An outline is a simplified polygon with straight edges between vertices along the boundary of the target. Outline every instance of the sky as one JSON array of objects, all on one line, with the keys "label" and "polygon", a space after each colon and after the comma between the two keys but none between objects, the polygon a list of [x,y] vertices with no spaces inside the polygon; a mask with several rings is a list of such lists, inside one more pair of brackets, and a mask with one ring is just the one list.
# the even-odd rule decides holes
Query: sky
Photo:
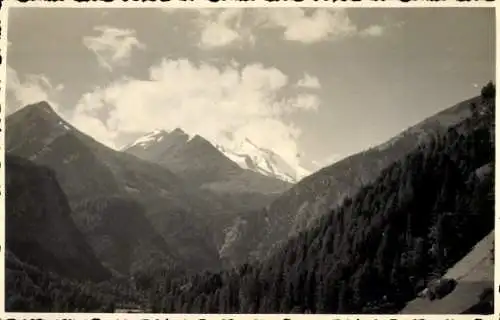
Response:
[{"label": "sky", "polygon": [[30,103],[47,100],[60,115],[79,129],[110,147],[117,149],[154,129],[172,130],[178,127],[191,134],[199,134],[215,143],[230,134],[238,139],[248,138],[258,145],[275,151],[291,164],[314,170],[347,156],[383,142],[405,129],[438,112],[479,93],[481,86],[495,79],[495,14],[492,8],[294,8],[163,9],[10,8],[8,13],[7,92],[7,112],[11,113]]}]

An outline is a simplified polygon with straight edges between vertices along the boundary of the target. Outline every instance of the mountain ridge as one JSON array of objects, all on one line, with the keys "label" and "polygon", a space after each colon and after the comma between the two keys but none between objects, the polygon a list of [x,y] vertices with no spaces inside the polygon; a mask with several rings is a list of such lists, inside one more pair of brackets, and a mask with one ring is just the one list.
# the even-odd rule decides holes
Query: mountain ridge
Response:
[{"label": "mountain ridge", "polygon": [[[247,225],[255,225],[255,228],[238,231],[237,225],[241,226],[241,222],[236,221],[234,227],[234,233],[238,234],[232,242],[237,247],[248,247],[242,243],[255,243],[248,249],[250,258],[259,260],[269,256],[280,244],[301,231],[313,226],[320,217],[341,204],[344,199],[355,195],[359,189],[377,177],[382,170],[440,132],[446,131],[449,127],[464,120],[471,115],[471,103],[480,104],[482,97],[477,96],[461,102],[430,117],[405,130],[400,134],[379,145],[345,158],[321,169],[303,179],[264,208],[246,216]],[[227,251],[233,251],[230,245],[225,245]],[[261,221],[256,224],[248,219]],[[239,259],[237,263],[243,262]]]},{"label": "mountain ridge", "polygon": [[194,187],[208,190],[220,194],[229,194],[234,197],[235,194],[258,193],[265,195],[278,194],[288,189],[290,184],[284,181],[242,168],[236,163],[227,157],[210,142],[198,134],[189,135],[179,128],[169,132],[162,130],[156,130],[138,139],[133,143],[123,149],[124,153],[131,154],[141,159],[158,164],[170,170],[180,177],[189,185]]},{"label": "mountain ridge", "polygon": [[[489,96],[481,96],[479,105],[470,105],[469,116],[459,120],[453,125],[437,129],[430,136],[382,170],[374,180],[366,183],[352,196],[346,197],[339,206],[319,218],[313,226],[296,234],[265,259],[243,264],[229,271],[174,279],[162,293],[162,303],[153,304],[158,312],[225,313],[260,313],[383,314],[399,312],[427,286],[434,286],[434,281],[446,274],[446,270],[461,269],[461,260],[474,251],[473,247],[494,230],[494,142],[495,100]],[[469,302],[445,306],[456,312],[469,312],[473,309],[492,314],[492,262],[482,270],[491,277],[480,287],[475,287],[473,295],[465,297]],[[467,290],[459,285],[454,292],[439,290],[446,300],[461,300]],[[473,301],[483,288],[489,288],[489,298],[481,294],[480,301]],[[456,274],[469,274],[458,270]]]},{"label": "mountain ridge", "polygon": [[[39,120],[41,135],[36,132],[37,123],[28,128],[19,142],[9,137],[9,149],[42,163],[50,163],[72,199],[72,209],[83,218],[111,216],[118,222],[111,227],[94,220],[74,219],[88,231],[102,225],[108,234],[116,229],[122,234],[129,221],[122,212],[136,212],[135,217],[147,216],[156,233],[167,232],[156,238],[175,249],[170,258],[195,257],[190,261],[183,260],[182,269],[193,262],[206,267],[209,257],[218,249],[217,256],[228,259],[233,268],[221,270],[220,265],[214,265],[214,270],[178,273],[166,263],[150,269],[137,268],[128,282],[136,294],[135,301],[140,304],[146,300],[151,312],[214,313],[398,313],[426,287],[436,289],[434,281],[452,269],[459,279],[472,273],[463,269],[473,252],[473,247],[494,230],[494,206],[495,94],[491,82],[480,96],[460,103],[423,121],[384,143],[347,158],[307,177],[261,210],[251,210],[238,215],[226,229],[224,240],[220,248],[209,241],[211,229],[196,228],[185,219],[194,218],[214,223],[220,213],[210,214],[215,206],[225,204],[189,186],[184,179],[155,163],[141,160],[136,156],[111,150],[85,136],[68,133],[64,124],[48,119],[43,113],[27,120]],[[467,305],[460,303],[458,312],[492,312],[491,292],[482,292],[477,304],[468,297]],[[15,133],[25,128],[26,117],[14,117],[7,124]],[[460,285],[442,301],[460,300],[468,287]],[[131,265],[145,256],[129,259],[130,255],[123,254],[114,258]],[[194,140],[194,156],[207,145],[201,137]],[[475,295],[492,284],[487,280],[473,288]],[[94,238],[93,249],[98,251],[98,245],[107,244],[106,239]],[[123,241],[131,237],[115,238],[118,249],[128,247]],[[90,176],[97,176],[106,184],[96,184]],[[492,263],[480,267],[489,275]],[[131,251],[143,251],[142,242]],[[196,202],[183,208],[183,201]],[[206,206],[206,211],[196,212],[200,206]],[[137,220],[130,225],[138,226]]]},{"label": "mountain ridge", "polygon": [[[176,152],[185,144],[191,143],[194,140],[211,146],[239,167],[266,176],[284,181],[288,183],[295,183],[300,178],[308,172],[301,167],[300,174],[296,172],[292,174],[295,170],[278,155],[270,150],[259,147],[253,143],[250,139],[246,138],[239,144],[229,140],[233,147],[215,142],[211,142],[198,134],[191,135],[187,133],[180,128],[177,128],[169,132],[163,129],[156,129],[144,135],[133,142],[125,146],[120,150],[134,154],[149,160],[161,163],[171,164],[163,160],[160,155],[153,156],[144,154],[146,149],[150,152],[156,152],[149,150],[162,142],[164,151],[172,147]],[[170,138],[170,142],[166,147],[165,140]],[[174,145],[172,135],[177,138]],[[212,149],[210,152],[215,153]],[[220,161],[226,162],[221,159]]]},{"label": "mountain ridge", "polygon": [[[116,254],[122,251],[120,247],[131,247],[130,252],[118,254],[112,268],[123,272],[134,271],[126,268],[133,266],[133,260],[149,260],[148,256],[157,257],[163,256],[173,262],[180,257],[175,253],[188,247],[201,253],[190,257],[185,263],[192,266],[219,265],[217,247],[210,248],[211,241],[206,242],[206,236],[210,239],[207,218],[199,214],[206,210],[210,210],[212,200],[198,195],[188,190],[182,180],[165,168],[139,159],[131,155],[109,149],[70,125],[52,110],[46,102],[29,105],[6,118],[7,131],[6,138],[7,153],[30,159],[36,163],[51,167],[56,173],[73,209],[73,218],[94,248],[98,252],[110,262]],[[122,238],[116,229],[97,229],[86,222],[89,212],[85,205],[100,209],[98,215],[92,215],[103,225],[113,226],[111,219],[120,219],[114,211],[119,210],[125,215],[130,215],[126,220],[137,221],[136,226],[129,226],[119,232],[131,232],[128,238]],[[111,247],[103,246],[99,238],[107,234],[113,238]],[[120,260],[133,252],[140,254],[136,258]],[[182,228],[187,228],[180,238],[174,235]],[[145,247],[141,253],[132,249],[137,246]],[[185,244],[179,247],[179,240],[184,238]],[[129,245],[117,245],[124,239]],[[161,241],[156,237],[157,233],[161,234]],[[128,210],[118,209],[125,205]],[[164,241],[169,244],[167,250]]]}]

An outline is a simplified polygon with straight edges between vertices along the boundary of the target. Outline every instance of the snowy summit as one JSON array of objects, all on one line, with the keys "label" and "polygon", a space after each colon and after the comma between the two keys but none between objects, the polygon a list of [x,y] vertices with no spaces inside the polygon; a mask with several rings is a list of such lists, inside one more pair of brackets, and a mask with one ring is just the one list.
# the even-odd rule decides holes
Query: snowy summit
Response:
[{"label": "snowy summit", "polygon": [[[209,141],[212,145],[226,157],[235,163],[241,168],[250,170],[266,176],[273,177],[288,182],[294,183],[311,173],[299,166],[295,167],[285,161],[283,157],[271,150],[259,146],[247,138],[236,141],[224,139],[226,141]],[[178,128],[170,132],[162,129],[156,129],[149,133],[139,138],[132,143],[124,147],[123,150],[134,148],[141,148],[145,150],[149,149],[159,143],[167,136],[172,135],[181,135],[185,138],[178,140],[178,143],[186,143],[191,140],[191,136]]]}]

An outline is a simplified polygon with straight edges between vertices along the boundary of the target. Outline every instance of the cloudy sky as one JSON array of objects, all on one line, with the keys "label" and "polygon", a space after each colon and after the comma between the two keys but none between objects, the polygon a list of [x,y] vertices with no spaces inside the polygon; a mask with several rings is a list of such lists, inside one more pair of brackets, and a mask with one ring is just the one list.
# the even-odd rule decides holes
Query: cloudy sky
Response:
[{"label": "cloudy sky", "polygon": [[157,128],[171,129],[179,127],[192,134],[197,133],[215,142],[229,132],[239,138],[248,137],[257,144],[274,150],[291,162],[300,162],[310,169],[313,163],[322,165],[382,142],[406,128],[443,109],[477,94],[482,85],[495,76],[495,18],[493,9],[482,8],[329,9],[280,8],[270,9],[108,9],[62,9],[18,8],[9,10],[7,69],[7,106],[10,113],[29,103],[46,99],[67,120],[83,131],[109,146],[118,148],[145,133]]}]

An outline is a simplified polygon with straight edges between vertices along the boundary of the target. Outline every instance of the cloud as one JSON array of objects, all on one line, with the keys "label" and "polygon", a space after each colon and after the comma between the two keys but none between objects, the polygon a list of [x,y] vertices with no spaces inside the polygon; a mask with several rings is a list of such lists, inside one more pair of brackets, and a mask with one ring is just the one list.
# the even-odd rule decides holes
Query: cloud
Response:
[{"label": "cloud", "polygon": [[[379,25],[370,26],[362,31],[351,20],[346,9],[340,8],[331,9],[319,8],[315,9],[309,8],[278,8],[256,9],[231,8],[227,9],[206,9],[188,10],[196,15],[195,20],[199,30],[199,46],[204,49],[211,49],[220,48],[232,45],[251,45],[255,44],[257,32],[278,31],[282,40],[310,44],[325,41],[333,41],[355,36],[381,36],[385,28]],[[169,9],[163,11],[170,14],[180,11]]]},{"label": "cloud", "polygon": [[102,121],[95,117],[84,113],[75,113],[70,120],[73,126],[91,136],[103,144],[111,148],[114,148],[114,140],[117,138],[118,132],[112,132],[104,125]]},{"label": "cloud", "polygon": [[58,109],[58,105],[56,102],[60,93],[65,87],[60,84],[55,87],[45,75],[26,75],[22,80],[16,71],[8,65],[7,67],[7,75],[6,82],[7,86],[6,90],[7,96],[7,109],[6,111],[8,115],[27,105],[41,101],[48,101],[56,111]]},{"label": "cloud", "polygon": [[290,103],[296,108],[302,110],[317,110],[320,103],[318,96],[311,94],[302,94],[298,95],[294,98],[289,100],[288,103]]},{"label": "cloud", "polygon": [[306,73],[302,79],[300,79],[296,85],[298,87],[300,87],[310,89],[320,89],[321,87],[321,85],[318,78],[314,76],[312,76]]},{"label": "cloud", "polygon": [[367,28],[363,30],[362,29],[361,35],[363,36],[367,36],[378,37],[383,35],[385,31],[386,27],[379,25],[372,25]]},{"label": "cloud", "polygon": [[350,18],[347,9],[342,8],[330,9],[321,8],[321,9],[290,8],[280,9],[259,9],[260,21],[263,27],[283,29],[283,40],[299,42],[309,44],[324,41],[333,41],[356,36],[381,36],[386,28],[379,25],[372,25],[365,29],[360,30]]},{"label": "cloud", "polygon": [[232,45],[245,43],[248,44],[253,44],[255,39],[252,33],[251,26],[244,24],[244,9],[230,8],[232,9],[203,9],[199,11],[200,16],[197,20],[201,31],[199,46],[205,49],[212,49]]},{"label": "cloud", "polygon": [[[104,88],[98,88],[82,97],[76,109],[75,126],[92,135],[100,141],[117,141],[117,137],[133,133],[144,133],[156,128],[163,128],[169,130],[179,127],[192,134],[198,133],[212,142],[228,142],[226,133],[231,132],[237,141],[247,137],[262,147],[269,148],[282,155],[293,164],[296,160],[297,148],[295,140],[301,132],[293,125],[283,120],[289,113],[304,112],[318,109],[320,100],[314,95],[296,93],[287,76],[277,69],[265,67],[260,64],[242,66],[232,63],[223,68],[219,68],[207,63],[194,64],[188,60],[163,60],[160,64],[151,67],[148,80],[126,79],[115,82]],[[88,117],[95,119],[95,114],[105,108],[107,115],[100,124],[94,121],[86,123]]]},{"label": "cloud", "polygon": [[283,31],[283,39],[290,41],[296,41],[304,43],[313,43],[328,39],[333,40],[340,39],[355,34],[357,29],[350,19],[345,9],[309,9],[309,12],[302,8],[288,8],[284,9],[258,10],[264,22],[264,26],[270,28],[281,28]]},{"label": "cloud", "polygon": [[145,45],[136,38],[135,30],[127,29],[122,29],[106,26],[98,26],[93,29],[101,33],[97,36],[87,36],[83,38],[83,44],[96,55],[99,64],[103,67],[112,72],[113,67],[127,65],[134,49],[145,49]]}]

